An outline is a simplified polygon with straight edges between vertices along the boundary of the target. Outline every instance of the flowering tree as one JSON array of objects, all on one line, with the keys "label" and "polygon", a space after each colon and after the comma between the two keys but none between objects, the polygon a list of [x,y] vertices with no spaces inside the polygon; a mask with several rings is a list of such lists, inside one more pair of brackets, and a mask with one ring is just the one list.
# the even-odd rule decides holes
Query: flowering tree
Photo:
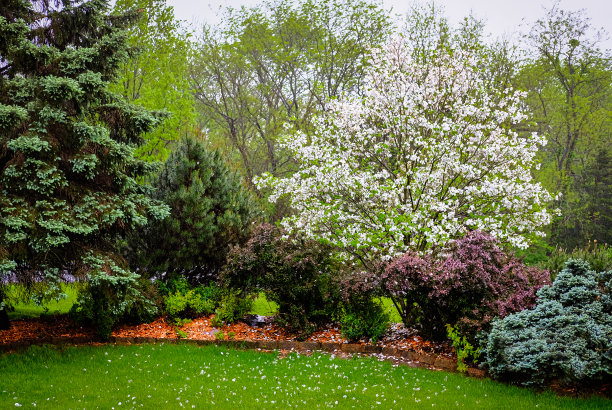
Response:
[{"label": "flowering tree", "polygon": [[461,51],[438,54],[425,65],[413,62],[409,45],[400,39],[373,53],[371,66],[366,79],[368,87],[364,98],[346,97],[332,103],[330,111],[317,119],[315,132],[311,134],[298,133],[284,140],[283,144],[293,152],[299,163],[299,170],[285,179],[265,174],[257,180],[258,185],[272,188],[271,202],[287,194],[296,213],[281,222],[290,231],[299,230],[308,236],[337,245],[344,250],[343,257],[347,259],[357,258],[366,264],[402,254],[408,250],[427,251],[475,229],[488,231],[498,238],[519,247],[526,247],[531,234],[545,235],[539,228],[549,223],[551,217],[543,205],[552,197],[531,177],[531,170],[536,166],[535,155],[544,138],[535,134],[523,137],[512,129],[528,118],[522,109],[523,93],[511,89],[499,90],[495,96],[486,90],[480,77],[477,62]]}]

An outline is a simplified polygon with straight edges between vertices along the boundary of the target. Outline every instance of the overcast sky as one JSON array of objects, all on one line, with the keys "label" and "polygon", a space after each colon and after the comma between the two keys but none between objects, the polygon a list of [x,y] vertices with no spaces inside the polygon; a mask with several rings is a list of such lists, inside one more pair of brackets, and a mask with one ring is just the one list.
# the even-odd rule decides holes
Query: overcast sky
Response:
[{"label": "overcast sky", "polygon": [[[446,15],[452,23],[457,22],[472,11],[475,16],[488,22],[485,29],[495,37],[513,35],[520,29],[520,25],[523,21],[529,24],[544,15],[544,10],[550,8],[553,0],[437,0],[436,4],[443,6]],[[261,0],[167,0],[168,4],[174,6],[176,18],[192,23],[206,22],[210,24],[215,24],[219,21],[218,14],[219,7],[231,6],[237,8],[241,6],[253,6],[261,3]],[[612,0],[561,0],[560,4],[562,8],[573,11],[585,8],[587,16],[591,19],[592,25],[598,28],[604,28],[608,33],[612,33]],[[384,8],[392,8],[395,13],[405,14],[414,0],[382,0]],[[612,39],[609,38],[602,44],[603,48],[612,49]]]}]

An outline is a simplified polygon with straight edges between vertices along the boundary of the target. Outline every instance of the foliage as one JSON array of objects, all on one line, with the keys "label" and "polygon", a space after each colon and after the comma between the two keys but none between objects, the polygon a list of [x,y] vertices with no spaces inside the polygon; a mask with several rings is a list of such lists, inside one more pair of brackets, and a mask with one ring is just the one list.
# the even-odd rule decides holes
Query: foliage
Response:
[{"label": "foliage", "polygon": [[338,315],[342,333],[345,338],[354,341],[366,338],[375,343],[386,333],[390,323],[390,317],[381,301],[375,299],[381,295],[380,282],[375,275],[362,271],[352,271],[339,280],[339,288],[342,299],[341,304],[341,310]]},{"label": "foliage", "polygon": [[525,36],[525,43],[529,53],[515,82],[518,88],[529,90],[525,101],[534,114],[535,125],[534,130],[547,133],[549,144],[540,151],[543,166],[537,177],[547,188],[563,194],[556,199],[554,205],[562,210],[562,215],[553,221],[550,243],[571,249],[591,240],[610,242],[611,223],[610,202],[612,195],[612,167],[609,150],[611,130],[609,118],[612,108],[612,55],[609,50],[603,50],[601,42],[607,36],[591,25],[583,10],[574,12],[561,9],[557,1],[546,13],[544,17],[537,20]]},{"label": "foliage", "polygon": [[345,304],[340,321],[341,331],[344,337],[350,341],[357,341],[363,338],[369,339],[372,343],[376,343],[386,332],[389,326],[390,322],[389,316],[380,304],[371,299],[359,298],[353,298],[350,302]]},{"label": "foliage", "polygon": [[[115,255],[110,251],[118,234],[146,224],[149,219],[160,220],[168,214],[167,206],[148,197],[146,187],[138,184],[136,178],[150,168],[133,157],[134,150],[142,141],[141,134],[152,130],[163,116],[129,104],[107,89],[130,54],[124,30],[136,19],[137,13],[107,16],[107,2],[101,0],[52,2],[35,0],[31,1],[14,1],[0,9],[0,283],[13,274],[20,283],[33,283],[41,280],[51,288],[50,296],[60,289],[61,277],[66,269],[76,276],[91,276],[95,296],[118,286],[122,295],[134,295],[130,290],[137,277],[130,273],[120,273],[118,277],[103,277],[98,261],[102,258],[106,266],[117,264]],[[100,299],[96,315],[106,310],[107,301]],[[130,305],[132,301],[120,301],[115,298],[111,305]],[[101,315],[99,323],[105,322],[103,333],[114,319],[103,319]],[[111,312],[113,317],[122,312]]]},{"label": "foliage", "polygon": [[194,286],[190,285],[185,276],[177,276],[166,280],[157,281],[159,292],[163,298],[166,312],[171,320],[177,320],[195,318],[200,316],[212,314],[221,301],[222,294],[222,290],[212,282],[206,286],[202,285]]},{"label": "foliage", "polygon": [[[312,128],[311,120],[314,114],[325,110],[329,99],[347,93],[358,94],[363,92],[363,75],[369,48],[382,43],[387,38],[391,23],[387,12],[376,2],[370,0],[292,1],[263,1],[261,6],[228,9],[218,26],[205,28],[192,64],[191,81],[202,118],[208,128],[207,138],[234,153],[236,163],[244,173],[251,188],[261,195],[252,182],[254,176],[266,171],[276,175],[292,172],[294,166],[289,153],[278,145],[278,138],[285,130],[285,124],[292,129],[308,130]],[[275,216],[288,212],[279,204]]]},{"label": "foliage", "polygon": [[215,327],[216,328],[220,327],[223,325],[223,321],[216,315],[212,315],[210,319],[211,326]]},{"label": "foliage", "polygon": [[228,256],[228,262],[221,276],[222,282],[230,288],[242,289],[248,292],[263,291],[268,299],[278,304],[279,310],[276,319],[279,324],[298,334],[299,338],[305,338],[316,330],[317,326],[329,322],[337,308],[339,297],[337,288],[333,281],[334,271],[329,248],[311,240],[304,240],[297,236],[285,237],[283,231],[273,225],[263,224],[254,229],[250,238],[244,246],[232,248]]},{"label": "foliage", "polygon": [[576,248],[570,252],[559,247],[554,248],[550,253],[547,260],[538,265],[542,268],[548,270],[551,274],[553,280],[564,267],[567,261],[571,259],[580,259],[586,261],[592,269],[598,272],[612,270],[612,247],[607,244],[601,245],[594,241],[589,241],[586,247],[582,248]]},{"label": "foliage", "polygon": [[159,174],[152,182],[155,198],[164,201],[171,209],[170,216],[163,221],[149,226],[131,236],[127,257],[135,264],[152,275],[164,272],[168,274],[185,274],[191,276],[200,276],[200,281],[205,283],[214,278],[225,261],[226,255],[231,245],[242,243],[247,238],[252,219],[258,214],[250,195],[242,185],[240,177],[228,169],[219,152],[206,150],[201,143],[191,138],[184,138],[165,162]]},{"label": "foliage", "polygon": [[344,97],[329,104],[330,110],[316,120],[314,133],[299,133],[284,140],[284,146],[292,151],[299,163],[300,170],[287,178],[276,178],[268,173],[258,180],[259,186],[272,188],[271,202],[287,195],[296,213],[282,220],[282,225],[291,232],[298,231],[307,238],[315,238],[343,249],[345,259],[358,260],[370,268],[374,261],[396,257],[411,249],[423,251],[439,247],[473,229],[487,230],[498,238],[516,246],[525,247],[532,235],[544,235],[541,229],[552,218],[543,205],[552,197],[532,178],[531,169],[536,166],[535,155],[544,138],[535,134],[521,138],[513,129],[527,119],[521,105],[523,93],[507,89],[487,90],[479,74],[478,62],[462,51],[439,54],[423,65],[413,61],[409,42],[399,39],[373,51],[366,78],[366,92],[364,98]]},{"label": "foliage", "polygon": [[136,150],[136,156],[148,160],[164,160],[170,152],[171,144],[195,129],[195,101],[188,80],[188,58],[191,48],[190,35],[182,31],[179,21],[175,20],[173,8],[167,5],[165,0],[117,0],[113,8],[113,14],[121,14],[131,10],[138,9],[140,17],[137,23],[127,31],[129,44],[136,48],[128,62],[123,64],[120,71],[121,75],[111,85],[111,89],[122,95],[125,100],[145,108],[155,110],[165,110],[169,115],[153,130],[144,134],[144,144]]},{"label": "foliage", "polygon": [[157,306],[146,295],[143,290],[146,286],[138,281],[139,276],[128,269],[123,268],[112,262],[90,255],[85,262],[93,269],[89,273],[89,278],[86,288],[79,295],[77,302],[71,309],[71,314],[79,322],[95,326],[98,334],[101,338],[106,339],[110,336],[113,326],[120,321],[131,318],[140,322],[153,320],[158,311]]},{"label": "foliage", "polygon": [[199,316],[212,314],[216,305],[212,300],[203,298],[196,290],[192,289],[183,294],[177,291],[176,293],[168,295],[164,299],[165,308],[166,312],[170,318],[194,318]]},{"label": "foliage", "polygon": [[451,340],[457,356],[457,370],[460,372],[467,372],[468,367],[465,361],[467,359],[476,364],[481,352],[481,348],[475,348],[469,342],[465,336],[460,335],[458,331],[454,327],[449,324],[446,324],[447,334],[448,338]]},{"label": "foliage", "polygon": [[537,290],[550,281],[548,272],[534,267],[526,267],[519,259],[508,255],[499,247],[499,243],[491,235],[477,231],[469,232],[464,238],[455,241],[437,258],[430,255],[420,256],[413,253],[409,253],[391,262],[382,275],[382,285],[398,309],[404,323],[408,326],[413,326],[417,323],[423,335],[432,339],[443,340],[446,336],[445,324],[450,324],[473,341],[477,332],[488,328],[491,320],[496,316],[503,316],[531,307],[535,303]]},{"label": "foliage", "polygon": [[612,375],[612,271],[595,273],[585,261],[570,259],[565,268],[555,279],[552,285],[543,287],[538,293],[538,301],[536,307],[506,317],[493,323],[486,345],[487,364],[493,377],[519,381],[525,384],[541,384],[548,381],[557,380],[568,383],[590,384],[597,380],[609,380]]},{"label": "foliage", "polygon": [[215,311],[215,317],[217,321],[221,321],[227,323],[232,323],[240,319],[241,319],[249,313],[253,304],[253,299],[249,297],[243,297],[238,293],[230,290],[225,293],[221,299],[219,306]]}]

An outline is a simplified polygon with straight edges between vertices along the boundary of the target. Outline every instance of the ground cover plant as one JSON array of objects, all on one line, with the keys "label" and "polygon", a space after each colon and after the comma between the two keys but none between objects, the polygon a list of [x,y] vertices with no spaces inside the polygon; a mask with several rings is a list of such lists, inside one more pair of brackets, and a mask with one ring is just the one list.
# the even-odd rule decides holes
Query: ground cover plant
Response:
[{"label": "ground cover plant", "polygon": [[214,346],[203,347],[171,345],[105,346],[95,347],[73,347],[61,350],[35,346],[20,354],[6,354],[0,357],[0,407],[49,408],[99,407],[106,408],[279,408],[312,406],[343,408],[369,408],[373,407],[398,408],[426,407],[431,408],[543,408],[592,409],[609,407],[609,401],[602,398],[577,399],[557,396],[551,393],[536,394],[532,390],[504,385],[489,380],[468,378],[461,375],[397,366],[371,358],[345,360],[330,355],[314,354],[310,357],[293,354],[281,360],[276,353],[233,350]]}]

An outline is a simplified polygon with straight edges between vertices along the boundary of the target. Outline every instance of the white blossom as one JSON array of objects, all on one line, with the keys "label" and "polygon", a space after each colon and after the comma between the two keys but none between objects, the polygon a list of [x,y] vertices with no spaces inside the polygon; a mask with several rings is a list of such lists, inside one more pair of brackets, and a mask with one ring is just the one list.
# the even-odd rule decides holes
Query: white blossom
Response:
[{"label": "white blossom", "polygon": [[552,197],[532,176],[538,148],[546,143],[545,138],[535,133],[520,137],[513,129],[514,125],[524,122],[528,117],[521,107],[524,93],[510,89],[497,90],[493,96],[479,78],[476,62],[460,51],[437,57],[424,67],[411,60],[410,51],[402,39],[398,39],[372,54],[372,63],[366,78],[367,92],[363,98],[345,97],[331,103],[329,111],[315,119],[315,130],[312,134],[299,133],[288,136],[281,143],[295,155],[300,169],[288,178],[277,178],[267,173],[255,179],[257,186],[272,188],[271,202],[287,195],[296,213],[281,222],[290,231],[300,231],[308,237],[330,242],[345,250],[344,256],[349,260],[354,257],[388,259],[412,249],[425,251],[462,235],[469,230],[480,229],[519,247],[527,247],[529,234],[544,235],[540,228],[550,223],[551,214],[543,207]]}]

